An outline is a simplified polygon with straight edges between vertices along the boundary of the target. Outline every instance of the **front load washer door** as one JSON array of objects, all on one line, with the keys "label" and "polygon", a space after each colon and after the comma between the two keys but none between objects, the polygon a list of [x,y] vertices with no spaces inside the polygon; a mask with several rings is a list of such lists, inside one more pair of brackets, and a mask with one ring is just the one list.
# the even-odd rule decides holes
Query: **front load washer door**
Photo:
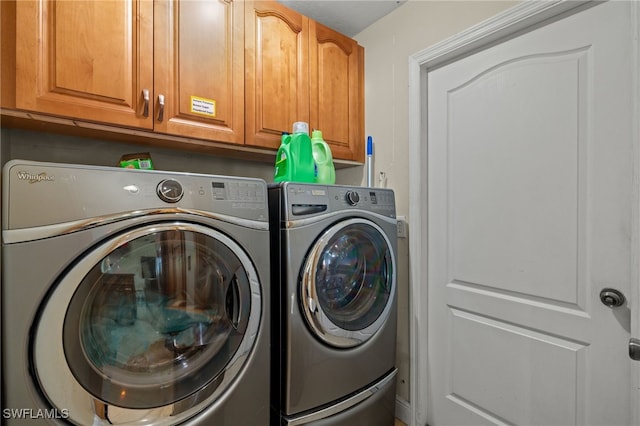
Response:
[{"label": "front load washer door", "polygon": [[307,323],[315,335],[326,344],[341,348],[354,347],[367,341],[384,325],[395,297],[395,258],[390,242],[380,227],[370,221],[355,218],[342,221],[327,229],[314,244],[306,258],[301,274],[300,289],[301,305]]},{"label": "front load washer door", "polygon": [[[256,339],[261,313],[261,294],[257,275],[249,258],[233,240],[212,228],[184,222],[163,222],[140,227],[103,242],[88,252],[61,278],[47,303],[39,320],[33,349],[35,370],[42,389],[55,406],[67,408],[75,423],[83,424],[93,416],[115,424],[178,422],[200,411],[222,393],[239,373]],[[86,412],[89,406],[94,413]]]}]

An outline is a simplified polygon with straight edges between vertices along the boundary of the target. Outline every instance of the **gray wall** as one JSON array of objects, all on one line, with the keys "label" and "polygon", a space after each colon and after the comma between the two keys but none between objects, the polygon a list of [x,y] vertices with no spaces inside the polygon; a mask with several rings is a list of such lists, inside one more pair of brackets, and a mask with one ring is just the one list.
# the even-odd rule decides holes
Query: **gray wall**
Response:
[{"label": "gray wall", "polygon": [[54,134],[3,128],[0,140],[4,154],[2,158],[3,163],[10,159],[16,159],[110,166],[118,166],[121,155],[130,153],[145,152],[150,152],[156,169],[163,170],[244,176],[249,175],[262,178],[268,181],[272,179],[273,165],[247,161],[232,161],[222,158],[195,153],[187,153],[176,150],[162,149],[154,149],[147,146],[120,143],[102,140],[63,136]]}]

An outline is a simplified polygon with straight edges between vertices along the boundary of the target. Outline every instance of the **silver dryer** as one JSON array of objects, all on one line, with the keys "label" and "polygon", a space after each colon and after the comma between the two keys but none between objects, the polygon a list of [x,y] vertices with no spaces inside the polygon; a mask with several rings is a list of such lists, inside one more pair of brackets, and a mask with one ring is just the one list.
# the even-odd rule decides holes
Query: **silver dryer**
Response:
[{"label": "silver dryer", "polygon": [[270,217],[272,233],[272,269],[273,295],[272,396],[273,424],[291,425],[374,426],[393,426],[395,410],[395,363],[397,302],[396,273],[397,228],[394,192],[387,189],[288,183],[269,186]]}]

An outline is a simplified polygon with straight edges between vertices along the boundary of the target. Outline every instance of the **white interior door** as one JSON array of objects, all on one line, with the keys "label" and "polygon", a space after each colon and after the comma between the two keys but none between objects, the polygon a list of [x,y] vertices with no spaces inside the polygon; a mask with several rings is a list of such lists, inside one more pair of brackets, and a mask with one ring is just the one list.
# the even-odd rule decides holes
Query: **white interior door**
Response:
[{"label": "white interior door", "polygon": [[603,288],[615,288],[628,297],[637,276],[632,259],[633,204],[632,29],[630,2],[610,2],[582,11],[428,73],[428,349],[429,401],[427,418],[430,426],[498,424],[543,425],[631,425],[631,369],[628,354],[632,302],[616,308],[605,307],[598,296]]}]

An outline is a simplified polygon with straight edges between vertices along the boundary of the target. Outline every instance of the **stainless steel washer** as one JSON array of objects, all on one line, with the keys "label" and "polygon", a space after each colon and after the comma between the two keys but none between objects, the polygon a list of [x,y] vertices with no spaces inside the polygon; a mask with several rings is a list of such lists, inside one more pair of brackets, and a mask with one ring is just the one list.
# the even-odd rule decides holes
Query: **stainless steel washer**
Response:
[{"label": "stainless steel washer", "polygon": [[396,256],[397,242],[394,192],[387,189],[284,183],[269,187],[270,218],[272,233],[272,269],[273,295],[272,396],[273,424],[296,425],[300,424],[341,426],[366,425],[392,426],[394,421],[395,402],[396,292]]},{"label": "stainless steel washer", "polygon": [[10,161],[3,170],[2,275],[2,341],[3,425],[30,424],[47,419],[81,425],[119,424],[170,425],[177,424],[266,425],[269,421],[269,355],[270,327],[268,206],[266,182],[258,179],[19,161]]}]

